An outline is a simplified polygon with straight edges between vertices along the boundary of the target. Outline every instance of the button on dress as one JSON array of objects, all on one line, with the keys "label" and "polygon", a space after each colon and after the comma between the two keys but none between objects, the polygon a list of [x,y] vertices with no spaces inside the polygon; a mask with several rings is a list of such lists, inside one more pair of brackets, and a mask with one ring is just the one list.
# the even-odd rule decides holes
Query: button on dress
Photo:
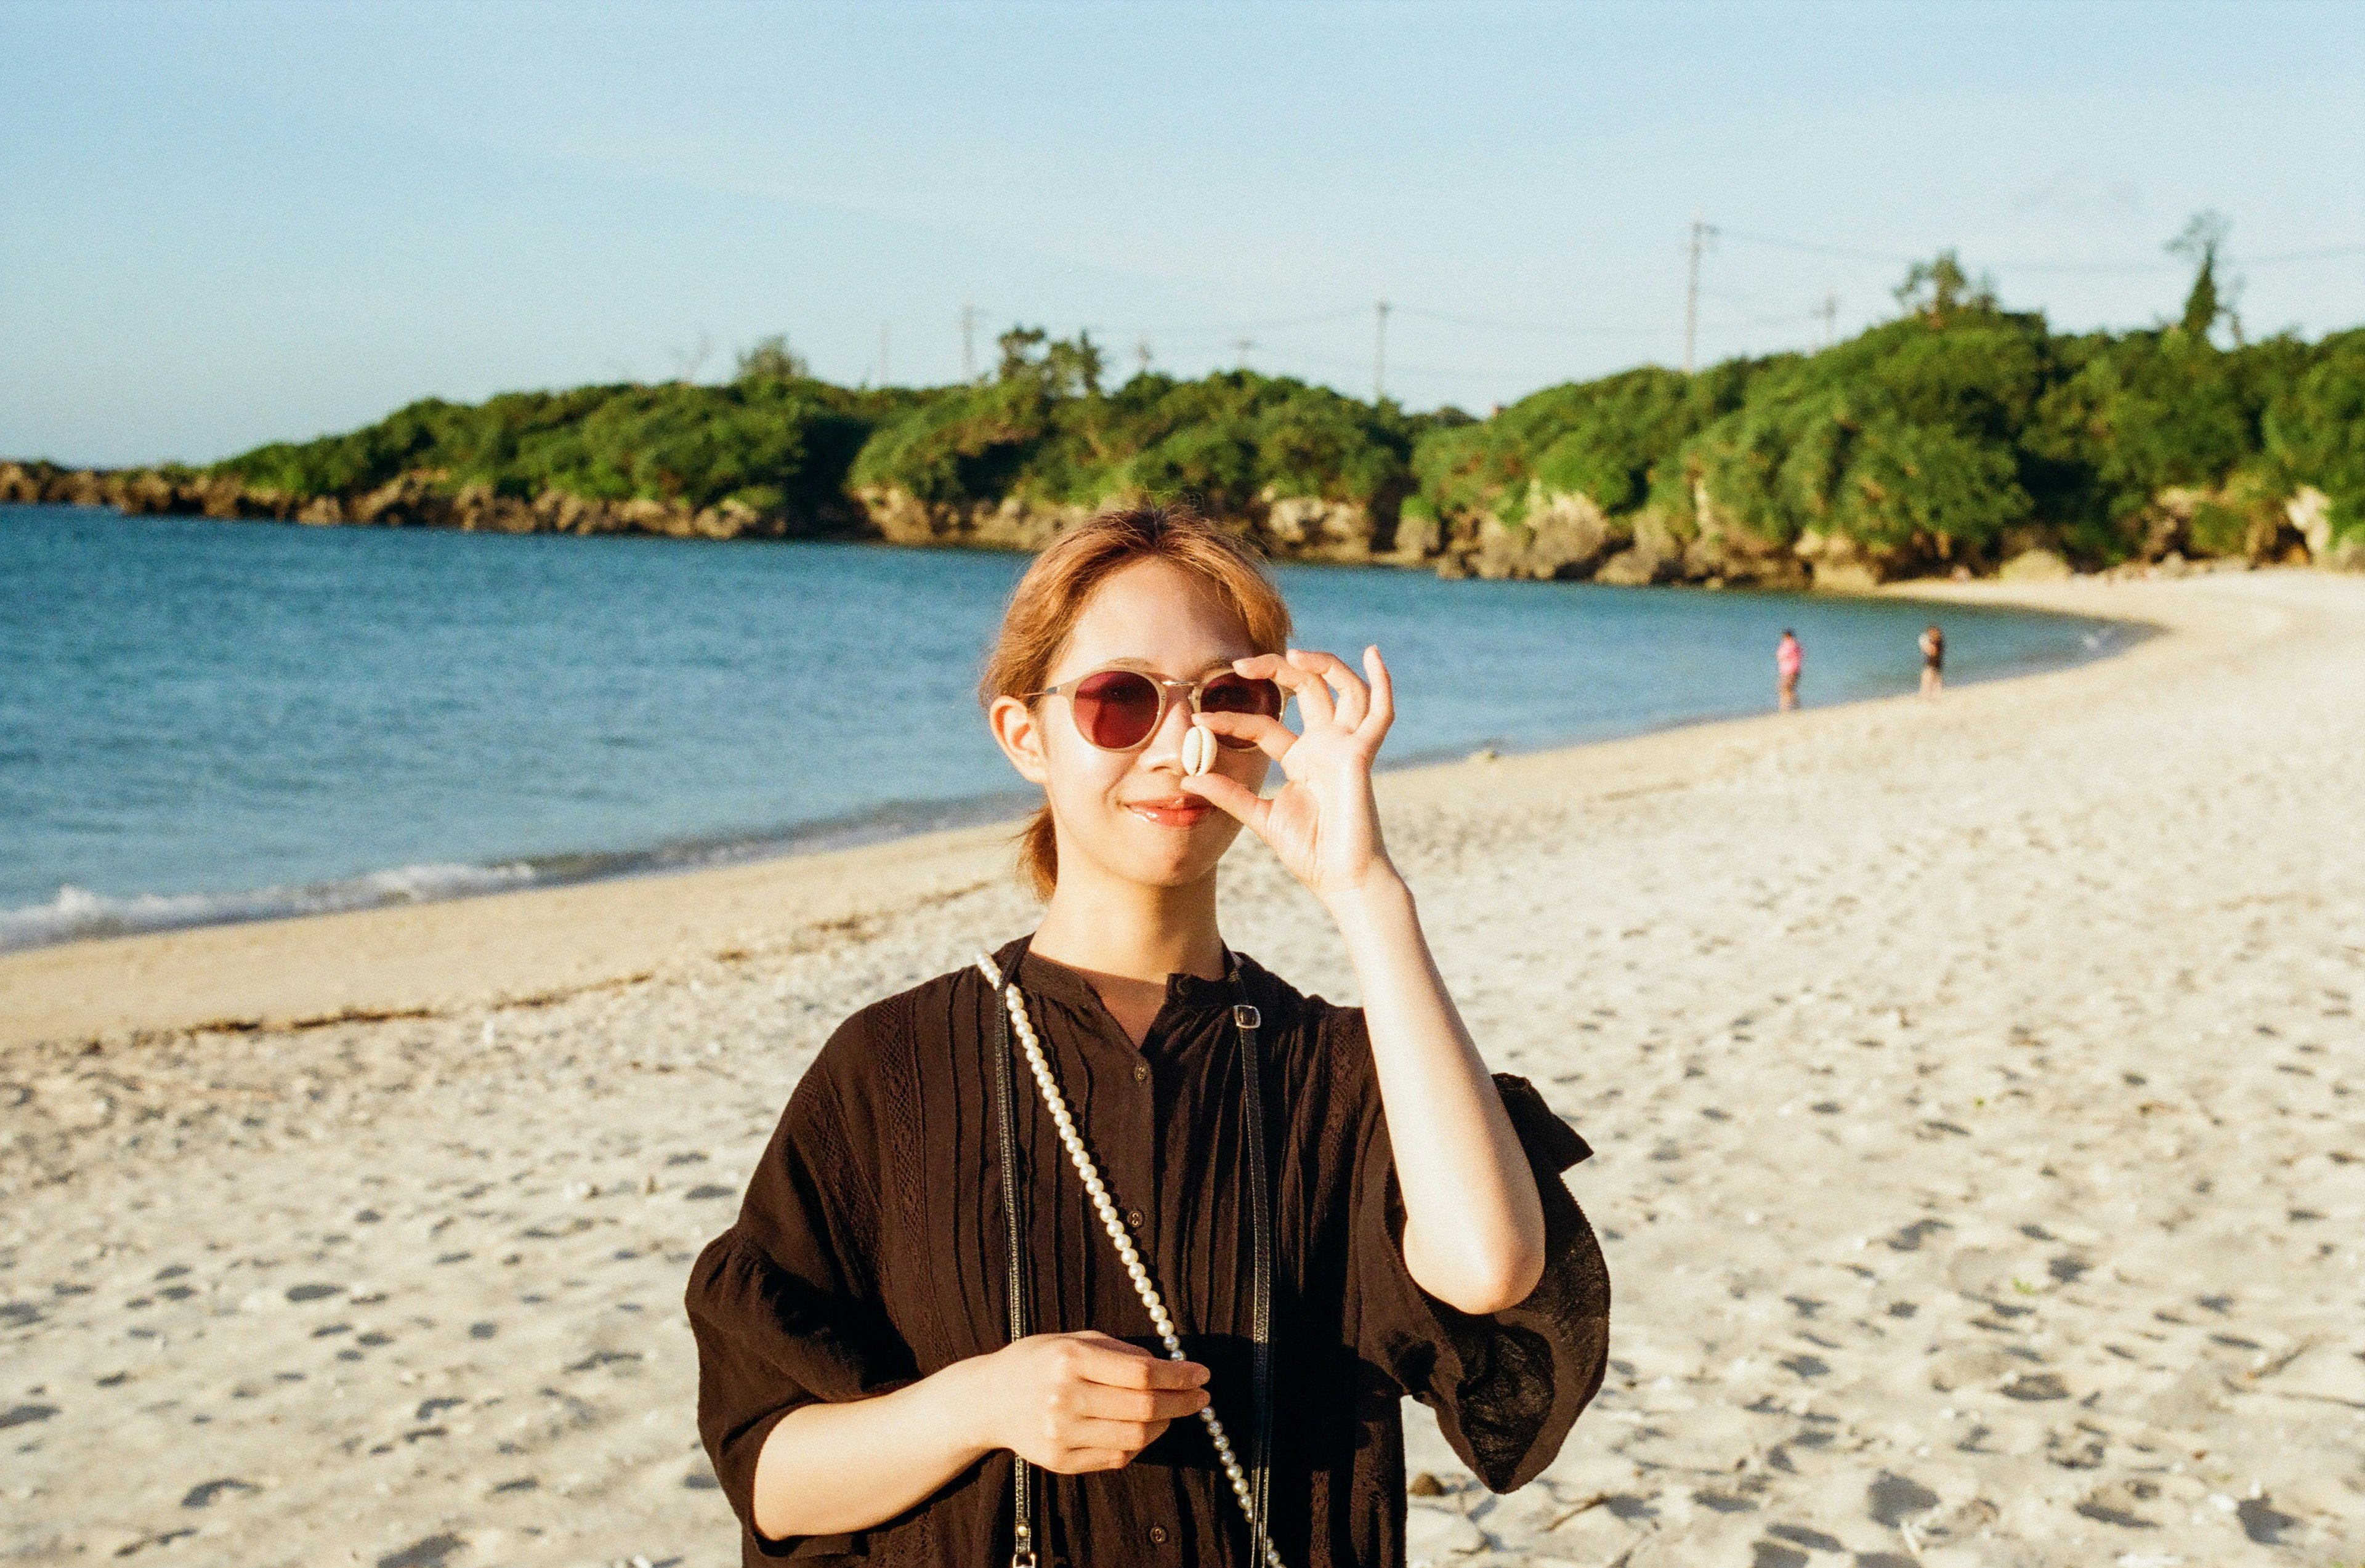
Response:
[{"label": "button on dress", "polygon": [[[1301,994],[1246,958],[1225,981],[1178,975],[1138,1049],[1082,976],[1013,943],[995,957],[1024,988],[1031,1018],[1093,1155],[1237,1442],[1253,1428],[1250,1372],[1250,1249],[1237,1000],[1258,1006],[1275,1221],[1272,1535],[1288,1568],[1401,1567],[1406,1559],[1401,1397],[1429,1404],[1458,1456],[1493,1490],[1518,1488],[1547,1465],[1601,1381],[1606,1359],[1609,1284],[1596,1238],[1559,1175],[1590,1152],[1522,1078],[1495,1079],[1538,1179],[1547,1228],[1544,1276],[1525,1302],[1487,1317],[1463,1314],[1419,1289],[1401,1257],[1404,1215],[1362,1013]],[[1010,1561],[1012,1455],[992,1454],[907,1513],[853,1534],[771,1540],[754,1529],[751,1494],[758,1452],[777,1420],[802,1405],[881,1394],[1007,1343],[1006,1238],[988,1053],[1001,1048],[999,1001],[974,969],[961,969],[868,1007],[837,1029],[793,1092],[731,1226],[699,1255],[686,1295],[700,1359],[699,1426],[751,1564],[782,1561],[972,1568]],[[1182,1419],[1122,1470],[1071,1477],[1037,1473],[1043,1561],[1068,1568],[1104,1568],[1145,1561],[1211,1568],[1242,1562],[1248,1531],[1199,1421]],[[1024,1067],[1014,1060],[1019,1185],[1036,1332],[1099,1330],[1156,1350],[1157,1338]]]}]

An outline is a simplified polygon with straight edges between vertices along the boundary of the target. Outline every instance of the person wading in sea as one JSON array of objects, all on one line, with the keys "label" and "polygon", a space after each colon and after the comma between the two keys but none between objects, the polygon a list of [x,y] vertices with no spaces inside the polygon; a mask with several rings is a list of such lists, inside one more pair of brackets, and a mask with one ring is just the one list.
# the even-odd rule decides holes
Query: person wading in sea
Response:
[{"label": "person wading in sea", "polygon": [[1799,707],[1798,688],[1803,662],[1803,650],[1793,630],[1786,628],[1781,634],[1776,653],[1778,710],[1790,712]]},{"label": "person wading in sea", "polygon": [[[1423,1399],[1461,1459],[1492,1489],[1518,1488],[1548,1464],[1604,1376],[1610,1289],[1598,1244],[1560,1174],[1590,1152],[1523,1080],[1489,1074],[1431,958],[1412,895],[1384,849],[1370,775],[1395,711],[1391,678],[1375,648],[1357,671],[1331,655],[1287,648],[1289,611],[1251,554],[1186,510],[1150,507],[1102,515],[1049,545],[1015,589],[981,685],[993,736],[1048,801],[1023,834],[1022,870],[1048,902],[1037,931],[846,1020],[795,1088],[731,1227],[700,1254],[686,1295],[700,1359],[699,1426],[751,1564],[784,1557],[896,1564],[1401,1566],[1406,1562],[1401,1395]],[[1360,1009],[1306,995],[1225,942],[1217,924],[1217,862],[1245,823],[1328,911],[1357,976]]]},{"label": "person wading in sea", "polygon": [[1943,690],[1943,668],[1945,655],[1945,639],[1943,632],[1935,622],[1926,626],[1919,640],[1919,645],[1922,659],[1920,693],[1923,698],[1935,698]]}]

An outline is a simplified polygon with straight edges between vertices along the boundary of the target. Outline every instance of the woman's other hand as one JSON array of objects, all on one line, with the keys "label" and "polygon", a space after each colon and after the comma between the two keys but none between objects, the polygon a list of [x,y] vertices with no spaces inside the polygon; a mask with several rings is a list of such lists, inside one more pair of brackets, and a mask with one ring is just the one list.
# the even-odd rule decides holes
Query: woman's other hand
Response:
[{"label": "woman's other hand", "polygon": [[981,1415],[990,1426],[992,1447],[1008,1449],[1046,1471],[1071,1474],[1124,1468],[1178,1417],[1192,1416],[1207,1405],[1207,1369],[1194,1362],[1169,1361],[1136,1345],[1093,1331],[1031,1335],[977,1361],[987,1386],[980,1392]]},{"label": "woman's other hand", "polygon": [[1183,778],[1180,785],[1238,819],[1272,848],[1292,874],[1331,907],[1396,876],[1382,843],[1371,776],[1377,751],[1395,718],[1391,678],[1375,645],[1362,655],[1368,684],[1335,655],[1307,649],[1241,659],[1233,667],[1245,677],[1272,680],[1297,700],[1303,731],[1293,733],[1278,720],[1252,714],[1200,712],[1194,722],[1219,735],[1250,741],[1280,765],[1286,782],[1268,800],[1218,771]]}]

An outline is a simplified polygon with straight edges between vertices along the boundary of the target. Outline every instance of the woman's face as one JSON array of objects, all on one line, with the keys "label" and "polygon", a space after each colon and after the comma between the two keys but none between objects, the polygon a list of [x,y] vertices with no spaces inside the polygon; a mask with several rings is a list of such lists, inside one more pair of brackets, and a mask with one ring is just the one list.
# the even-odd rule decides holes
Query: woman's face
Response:
[{"label": "woman's face", "polygon": [[[1177,692],[1158,730],[1143,746],[1127,754],[1100,750],[1082,738],[1064,696],[1046,697],[1029,706],[1009,697],[996,700],[990,714],[997,740],[1023,776],[1045,788],[1057,827],[1062,877],[1082,858],[1122,880],[1162,887],[1188,886],[1209,874],[1239,829],[1238,821],[1182,790],[1182,742],[1193,716],[1186,695]],[[1051,687],[1102,668],[1123,666],[1172,680],[1201,680],[1257,652],[1237,616],[1203,579],[1166,561],[1149,557],[1120,567],[1094,589],[1042,685]],[[1217,746],[1214,767],[1255,791],[1263,780],[1268,762],[1262,752]]]}]

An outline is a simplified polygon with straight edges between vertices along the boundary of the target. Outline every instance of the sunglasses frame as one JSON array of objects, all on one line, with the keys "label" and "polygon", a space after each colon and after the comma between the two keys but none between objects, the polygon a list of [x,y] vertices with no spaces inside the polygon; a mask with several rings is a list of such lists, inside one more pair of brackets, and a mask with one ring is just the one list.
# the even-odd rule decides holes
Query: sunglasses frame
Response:
[{"label": "sunglasses frame", "polygon": [[[1126,665],[1110,665],[1093,669],[1050,688],[1021,695],[1021,700],[1030,703],[1044,697],[1059,696],[1069,700],[1070,718],[1080,737],[1095,749],[1121,756],[1143,750],[1161,731],[1178,690],[1186,692],[1193,714],[1203,712],[1202,697],[1207,686],[1227,678],[1272,688],[1281,702],[1273,716],[1277,721],[1285,711],[1290,694],[1276,682],[1240,676],[1235,670],[1219,669],[1196,680],[1177,680]],[[1118,673],[1134,676],[1153,684],[1160,703],[1155,717],[1141,740],[1128,746],[1112,747],[1099,745],[1074,716],[1074,692],[1083,682],[1096,677]],[[1255,748],[1253,743],[1216,734],[1214,737],[1225,748],[1242,752]]]}]

